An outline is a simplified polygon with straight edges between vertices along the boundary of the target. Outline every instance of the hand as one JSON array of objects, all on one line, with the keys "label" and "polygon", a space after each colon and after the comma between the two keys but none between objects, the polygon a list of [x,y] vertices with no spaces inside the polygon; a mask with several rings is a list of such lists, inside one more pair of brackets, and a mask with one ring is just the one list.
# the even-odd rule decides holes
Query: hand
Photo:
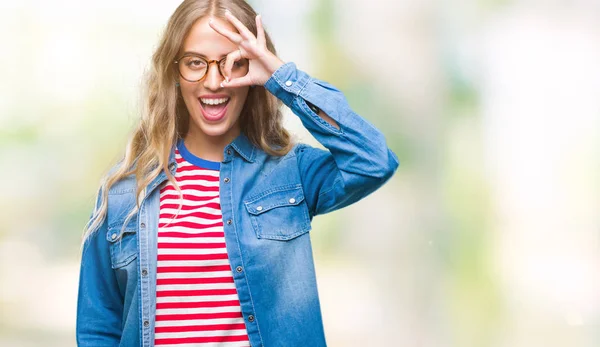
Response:
[{"label": "hand", "polygon": [[[284,62],[267,49],[265,35],[260,14],[256,16],[257,37],[232,14],[226,10],[226,17],[231,24],[237,29],[239,33],[230,30],[213,20],[209,20],[209,26],[217,32],[225,37],[238,46],[238,50],[234,51],[227,55],[224,73],[227,79],[222,83],[222,87],[238,87],[254,85],[264,85],[271,76]],[[246,57],[249,61],[249,68],[248,72],[245,76],[233,79],[229,79],[231,75],[231,70],[234,62]]]}]

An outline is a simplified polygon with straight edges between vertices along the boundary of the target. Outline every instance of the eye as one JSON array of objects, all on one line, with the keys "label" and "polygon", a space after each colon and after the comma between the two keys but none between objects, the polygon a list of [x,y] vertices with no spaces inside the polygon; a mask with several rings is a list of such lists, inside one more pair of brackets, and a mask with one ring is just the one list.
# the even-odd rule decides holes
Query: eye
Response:
[{"label": "eye", "polygon": [[234,63],[234,67],[238,68],[242,68],[246,65],[247,61],[246,59],[241,59],[239,60]]},{"label": "eye", "polygon": [[184,62],[185,66],[191,69],[200,69],[204,68],[206,64],[203,60],[199,58],[192,57],[187,59]]}]

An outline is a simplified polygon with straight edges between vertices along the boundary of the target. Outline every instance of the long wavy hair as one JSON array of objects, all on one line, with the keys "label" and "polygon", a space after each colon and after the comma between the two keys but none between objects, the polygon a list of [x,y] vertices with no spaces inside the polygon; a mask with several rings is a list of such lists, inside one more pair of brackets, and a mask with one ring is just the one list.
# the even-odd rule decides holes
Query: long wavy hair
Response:
[{"label": "long wavy hair", "polygon": [[[258,32],[255,21],[256,13],[249,4],[242,0],[184,0],[170,18],[157,48],[152,57],[151,67],[146,74],[142,102],[141,118],[126,147],[124,158],[103,178],[92,217],[84,228],[83,242],[101,225],[106,217],[108,206],[108,191],[115,183],[128,176],[135,175],[136,183],[136,205],[126,218],[127,221],[139,210],[141,199],[147,185],[163,171],[182,196],[179,187],[167,167],[171,151],[177,140],[184,137],[188,130],[189,122],[189,113],[179,90],[176,86],[178,71],[173,63],[182,48],[183,43],[191,28],[196,21],[205,16],[213,16],[227,21],[224,10],[229,9],[255,36]],[[289,134],[282,124],[281,101],[271,94],[262,86],[255,86],[250,89],[239,119],[241,130],[256,147],[260,148],[270,155],[281,156],[287,154],[293,145]],[[265,32],[267,47],[272,53],[277,54],[269,35]]]}]

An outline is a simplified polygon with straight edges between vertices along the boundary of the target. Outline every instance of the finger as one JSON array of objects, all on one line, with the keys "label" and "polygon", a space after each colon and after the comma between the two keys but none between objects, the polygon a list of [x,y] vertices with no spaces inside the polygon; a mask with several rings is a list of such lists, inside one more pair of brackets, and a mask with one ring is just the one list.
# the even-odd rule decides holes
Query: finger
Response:
[{"label": "finger", "polygon": [[262,17],[260,14],[256,16],[257,36],[257,41],[260,47],[265,47],[266,45],[266,41],[264,29],[262,23]]},{"label": "finger", "polygon": [[241,54],[240,50],[236,50],[226,55],[227,56],[223,73],[227,76],[227,79],[231,79],[233,64],[237,61],[241,59]]},{"label": "finger", "polygon": [[226,18],[234,25],[243,38],[250,40],[256,39],[255,38],[255,37],[251,31],[228,10],[226,10],[225,13]]},{"label": "finger", "polygon": [[251,78],[247,75],[245,76],[233,79],[228,82],[224,81],[221,84],[222,87],[232,88],[248,86],[252,86],[253,84]]},{"label": "finger", "polygon": [[209,21],[209,26],[214,30],[228,39],[235,44],[238,45],[243,41],[243,38],[239,34],[232,31],[219,25],[218,23],[211,18]]}]

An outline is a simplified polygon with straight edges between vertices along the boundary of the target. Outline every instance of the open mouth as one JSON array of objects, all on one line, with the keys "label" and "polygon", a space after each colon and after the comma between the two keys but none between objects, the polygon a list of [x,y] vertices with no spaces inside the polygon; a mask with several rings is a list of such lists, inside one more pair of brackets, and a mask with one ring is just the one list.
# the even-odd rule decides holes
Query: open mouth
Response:
[{"label": "open mouth", "polygon": [[212,98],[208,99],[209,98],[199,98],[203,115],[207,120],[214,121],[222,119],[226,113],[228,102],[229,104],[230,98],[228,97],[224,98],[220,98],[216,99]]}]

